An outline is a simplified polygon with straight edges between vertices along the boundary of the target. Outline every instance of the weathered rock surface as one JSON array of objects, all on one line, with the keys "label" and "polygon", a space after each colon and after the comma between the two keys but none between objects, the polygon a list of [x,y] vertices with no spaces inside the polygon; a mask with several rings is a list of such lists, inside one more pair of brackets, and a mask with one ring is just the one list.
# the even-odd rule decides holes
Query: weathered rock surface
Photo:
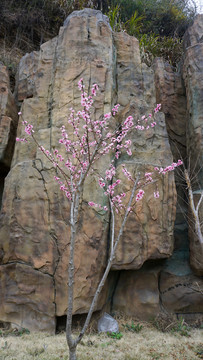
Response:
[{"label": "weathered rock surface", "polygon": [[[202,168],[203,160],[203,44],[202,40],[203,26],[203,15],[198,15],[195,19],[193,26],[189,28],[185,35],[185,39],[184,44],[185,48],[185,52],[183,68],[183,76],[185,84],[187,97],[187,151],[188,163],[190,168],[189,170],[194,191],[199,190],[203,191],[203,166]],[[197,273],[203,275],[203,245],[199,243],[194,233],[194,227],[190,233],[190,243],[191,265]],[[200,211],[200,222],[203,222],[203,213]]]},{"label": "weathered rock surface", "polygon": [[162,305],[170,312],[179,313],[183,314],[198,313],[203,313],[203,304],[202,300],[203,296],[202,294],[203,288],[203,280],[199,277],[197,277],[191,274],[187,274],[183,276],[179,276],[166,271],[162,271],[160,278],[160,290]]},{"label": "weathered rock surface", "polygon": [[[120,103],[121,107],[120,117],[125,118],[129,115],[138,116],[151,112],[155,104],[154,72],[145,65],[141,64],[138,41],[124,33],[113,34],[106,17],[97,11],[85,9],[70,15],[60,30],[58,37],[42,45],[40,51],[25,55],[20,64],[16,95],[22,103],[22,116],[34,125],[36,138],[48,151],[58,146],[58,131],[65,122],[70,107],[79,108],[79,93],[77,89],[77,82],[82,76],[85,84],[98,83],[101,88],[95,103],[94,117],[98,117],[111,109],[115,103]],[[4,200],[2,208],[0,237],[1,241],[1,277],[5,279],[1,290],[4,295],[1,318],[6,321],[28,324],[28,328],[35,329],[39,326],[32,322],[33,312],[38,320],[41,315],[41,308],[48,307],[46,318],[41,317],[42,328],[46,330],[48,319],[50,319],[50,332],[54,327],[53,317],[66,314],[67,302],[67,279],[69,228],[68,224],[69,212],[69,205],[52,180],[54,171],[33,143],[21,144],[17,143],[11,169],[5,184]],[[116,255],[114,269],[137,269],[148,259],[169,257],[173,248],[173,226],[175,215],[176,192],[172,173],[159,180],[160,197],[156,203],[152,195],[155,188],[146,189],[149,200],[137,206],[136,215],[131,217]],[[109,230],[108,219],[86,206],[89,199],[99,203],[103,196],[96,186],[97,178],[91,177],[85,187],[77,241],[75,261],[76,265],[75,277],[74,314],[87,312],[97,283],[101,275],[105,263]],[[155,165],[168,165],[172,160],[163,113],[156,118],[158,123],[155,133],[151,131],[143,135],[132,133],[133,147],[133,155],[131,159],[124,158],[120,160],[132,169],[136,168],[138,162],[144,163],[140,171],[148,171]],[[14,304],[8,306],[10,293],[15,294],[22,309],[24,302],[27,309],[25,296],[18,290],[20,285],[16,282],[9,287],[10,280],[9,273],[5,276],[5,268],[20,262],[22,271],[30,269],[41,278],[39,287],[33,274],[34,292],[39,293],[43,287],[48,287],[46,299],[33,297],[29,291],[29,306],[34,309],[29,313],[26,309],[26,319],[18,314]],[[97,306],[97,311],[105,304],[104,294]],[[18,125],[18,137],[24,136],[21,123]],[[24,279],[25,285],[29,288],[31,279]],[[129,191],[127,182],[124,187]]]},{"label": "weathered rock surface", "polygon": [[170,144],[174,159],[180,158],[180,155],[184,160],[186,157],[186,99],[185,88],[182,79],[180,71],[175,72],[172,67],[169,63],[164,62],[162,58],[156,58],[154,64],[155,77],[156,95],[157,100],[162,106],[162,111],[164,112],[166,119],[166,123]]},{"label": "weathered rock surface", "polygon": [[[203,274],[203,263],[202,265],[203,259],[202,261],[203,255],[203,243],[200,243],[200,240],[195,231],[194,220],[191,212],[189,208],[189,218],[188,222],[189,224],[189,231],[188,231],[190,242],[190,263],[193,270],[196,274],[197,275],[202,276]],[[201,225],[201,231],[203,235],[203,202],[201,202],[198,213]],[[198,191],[198,190],[194,192],[193,193],[194,203],[196,207],[197,205],[201,195],[202,190]]]},{"label": "weathered rock surface", "polygon": [[0,266],[0,294],[1,298],[0,317],[1,321],[12,323],[14,327],[19,326],[26,328],[35,329],[39,331],[53,332],[55,327],[54,304],[53,278],[47,274],[44,274],[40,271],[36,270],[30,266],[16,262]]},{"label": "weathered rock surface", "polygon": [[14,149],[16,132],[18,117],[17,111],[17,107],[15,103],[14,98],[10,90],[9,77],[6,67],[0,64],[0,168],[1,172],[0,177],[0,183],[2,183],[4,175],[7,173],[10,167]]},{"label": "weathered rock surface", "polygon": [[[174,175],[171,174],[163,179],[159,179],[158,186],[160,190],[160,198],[158,201],[153,197],[154,186],[150,186],[145,189],[147,201],[137,204],[136,211],[136,216],[129,217],[128,225],[118,246],[116,254],[116,258],[113,265],[113,269],[136,269],[141,267],[144,262],[148,259],[167,257],[172,253],[173,247],[173,225],[175,218],[176,191],[174,184]],[[139,116],[150,112],[156,102],[155,95],[154,72],[144,64],[141,64],[138,40],[123,33],[114,34],[114,38],[117,52],[117,61],[116,65],[118,96],[117,101],[122,107],[119,117],[123,119],[130,115]],[[165,121],[163,114],[158,114],[157,119],[158,125],[154,131],[140,132],[133,131],[130,135],[133,144],[132,149],[133,154],[132,158],[121,157],[118,164],[117,171],[124,184],[123,190],[127,193],[131,190],[122,173],[120,164],[125,164],[132,172],[139,169],[142,173],[153,171],[154,166],[172,162],[172,156],[169,144],[166,130]],[[164,243],[162,240],[163,236],[165,239]]]},{"label": "weathered rock surface", "polygon": [[160,312],[159,291],[158,285],[159,273],[160,269],[152,270],[153,269],[147,271],[143,270],[133,271],[121,271],[120,275],[114,295],[113,300],[113,306],[112,308],[113,312],[119,312],[131,317],[132,316],[138,318],[138,319],[149,320],[156,314]]},{"label": "weathered rock surface", "polygon": [[[97,82],[100,88],[95,103],[93,117],[98,118],[110,110],[114,104],[121,103],[118,122],[130,115],[136,118],[152,111],[156,102],[161,102],[166,118],[166,125],[163,113],[157,114],[155,131],[131,133],[133,156],[129,157],[122,155],[117,164],[117,172],[122,179],[121,167],[123,163],[134,173],[138,169],[143,173],[153,170],[154,165],[168,165],[179,157],[179,150],[185,158],[186,144],[193,164],[195,159],[199,171],[202,163],[202,64],[202,16],[197,17],[185,40],[185,54],[183,70],[184,86],[180,73],[174,73],[170,66],[157,59],[153,69],[141,63],[138,40],[123,33],[113,33],[105,16],[98,11],[87,9],[69,15],[57,37],[41,46],[40,51],[25,55],[20,62],[15,94],[22,107],[22,117],[34,125],[36,136],[41,144],[50,151],[58,147],[59,129],[65,123],[70,107],[80,108],[80,95],[76,85],[81,76],[88,87]],[[11,169],[6,179],[0,221],[0,296],[1,302],[0,321],[10,322],[33,330],[55,331],[55,317],[66,315],[67,301],[67,274],[69,247],[69,204],[53,181],[55,170],[32,142],[16,144]],[[159,199],[153,199],[154,184],[145,188],[146,200],[137,203],[136,210],[129,218],[123,236],[117,250],[115,260],[105,289],[100,297],[96,310],[101,310],[107,299],[111,301],[112,310],[117,311],[146,320],[157,314],[161,308],[160,303],[168,311],[186,314],[202,312],[202,279],[193,275],[187,261],[188,252],[187,235],[183,218],[178,211],[176,234],[176,249],[172,258],[158,265],[142,266],[146,261],[168,258],[173,253],[173,230],[176,208],[176,192],[173,173],[169,173],[163,178],[158,178]],[[104,201],[103,194],[98,187],[96,177],[90,176],[85,186],[76,242],[74,308],[74,314],[86,313],[105,265],[109,243],[109,216],[90,208],[86,203],[91,200],[100,203]],[[14,121],[17,113],[11,93],[7,89],[2,98],[3,114]],[[191,235],[191,264],[200,275],[202,266],[201,248]],[[0,150],[6,166],[10,166],[11,156],[7,150],[7,140],[3,140]],[[129,197],[130,184],[123,178],[123,189]],[[3,134],[2,139],[9,139],[10,124]],[[21,122],[18,127],[18,137],[24,137]],[[99,171],[104,168],[108,159],[102,159]],[[202,174],[198,178],[202,188]],[[184,124],[187,116],[187,132]],[[2,79],[6,79],[4,71]]]}]

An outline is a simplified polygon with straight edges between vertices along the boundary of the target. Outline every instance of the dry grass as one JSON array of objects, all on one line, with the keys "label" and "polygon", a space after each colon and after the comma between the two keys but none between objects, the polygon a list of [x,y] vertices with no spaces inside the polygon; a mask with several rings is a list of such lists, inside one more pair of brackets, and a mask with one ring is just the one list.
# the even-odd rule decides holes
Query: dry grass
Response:
[{"label": "dry grass", "polygon": [[[178,332],[173,333],[169,332],[164,333],[153,327],[152,325],[143,323],[142,330],[138,333],[127,331],[125,327],[121,325],[120,327],[123,337],[119,340],[111,338],[104,334],[89,334],[84,337],[78,348],[78,360],[145,360],[157,360],[161,359],[176,360],[188,360],[203,359],[203,330],[199,329],[194,329],[189,331],[189,336],[183,336]],[[13,334],[6,336],[2,334],[0,338],[0,360],[68,360],[68,351],[64,332],[57,335],[51,336],[47,334],[37,333],[32,334],[24,334],[18,337]]]}]

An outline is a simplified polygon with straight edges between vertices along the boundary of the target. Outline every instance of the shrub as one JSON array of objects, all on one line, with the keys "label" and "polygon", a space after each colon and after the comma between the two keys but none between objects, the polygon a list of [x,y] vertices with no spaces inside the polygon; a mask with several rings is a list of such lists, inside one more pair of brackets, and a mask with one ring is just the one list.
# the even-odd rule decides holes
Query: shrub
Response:
[{"label": "shrub", "polygon": [[157,36],[154,34],[145,34],[141,36],[140,41],[140,45],[141,57],[142,61],[146,63],[149,66],[151,66],[152,62],[155,57],[162,57],[167,61],[173,66],[175,67],[176,65],[180,60],[182,56],[183,52],[182,40],[179,38],[166,37],[166,36],[163,37]]}]

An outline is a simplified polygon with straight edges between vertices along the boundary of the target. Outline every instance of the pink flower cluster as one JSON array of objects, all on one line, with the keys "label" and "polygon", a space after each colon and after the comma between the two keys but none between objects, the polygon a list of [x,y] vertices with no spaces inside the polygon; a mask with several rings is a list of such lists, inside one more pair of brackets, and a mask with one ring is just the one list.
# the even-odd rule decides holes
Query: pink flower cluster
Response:
[{"label": "pink flower cluster", "polygon": [[119,179],[117,179],[116,182],[113,183],[107,186],[107,189],[105,193],[103,194],[108,195],[111,197],[114,195],[114,190],[117,185],[120,184],[121,180]]},{"label": "pink flower cluster", "polygon": [[33,125],[27,123],[29,122],[25,121],[22,121],[22,122],[25,126],[25,127],[24,131],[28,134],[26,135],[31,135],[33,132],[34,134]]},{"label": "pink flower cluster", "polygon": [[136,202],[142,199],[144,195],[144,190],[140,189],[137,194],[136,197]]},{"label": "pink flower cluster", "polygon": [[89,202],[88,203],[89,206],[98,208],[105,211],[108,211],[108,207],[106,206],[102,206],[99,204],[95,203],[91,201]]},{"label": "pink flower cluster", "polygon": [[150,171],[149,173],[145,173],[146,182],[148,182],[148,183],[153,181],[152,174]]},{"label": "pink flower cluster", "polygon": [[159,172],[160,173],[164,175],[165,174],[168,172],[176,170],[175,169],[175,168],[183,164],[182,160],[179,159],[177,163],[175,163],[175,162],[168,166],[164,168],[160,167],[155,167],[154,170]]},{"label": "pink flower cluster", "polygon": [[126,168],[124,164],[122,164],[122,171],[124,174],[128,179],[129,180],[133,181],[133,179],[130,173]]},{"label": "pink flower cluster", "polygon": [[113,177],[114,175],[115,177],[116,171],[115,167],[111,164],[109,169],[106,170],[105,175],[106,173],[105,180],[111,180]]},{"label": "pink flower cluster", "polygon": [[119,109],[120,105],[121,104],[116,104],[112,110],[112,114],[114,117],[117,113]]},{"label": "pink flower cluster", "polygon": [[99,88],[97,84],[94,84],[91,90],[92,96],[96,96],[96,92]]},{"label": "pink flower cluster", "polygon": [[159,191],[155,191],[154,194],[154,198],[159,198],[160,194],[159,196]]},{"label": "pink flower cluster", "polygon": [[161,108],[161,104],[157,104],[156,108],[154,110],[155,113],[159,112]]},{"label": "pink flower cluster", "polygon": [[55,181],[60,185],[60,190],[63,191],[68,199],[69,200],[71,200],[72,199],[71,192],[70,192],[68,187],[66,186],[65,185],[61,180],[59,177],[55,176],[54,177]]},{"label": "pink flower cluster", "polygon": [[27,142],[27,139],[25,138],[18,138],[17,136],[16,141],[19,142]]},{"label": "pink flower cluster", "polygon": [[[99,178],[99,186],[104,189],[106,195],[117,212],[124,207],[123,200],[126,195],[123,191],[120,195],[117,187],[120,183],[120,179],[114,180],[116,174],[116,170],[114,165],[114,160],[120,157],[121,151],[125,151],[130,157],[133,154],[131,148],[132,144],[131,140],[126,138],[133,129],[142,131],[153,127],[157,124],[152,118],[152,113],[147,116],[143,115],[135,124],[132,115],[127,117],[123,123],[118,125],[114,119],[119,109],[119,104],[115,105],[110,112],[106,113],[103,117],[97,120],[91,114],[93,103],[93,97],[95,97],[99,88],[97,84],[93,84],[90,96],[86,93],[82,78],[78,83],[78,87],[81,93],[81,100],[82,110],[76,111],[70,108],[70,114],[68,118],[69,127],[73,127],[68,134],[64,125],[61,128],[61,136],[59,143],[64,146],[66,155],[61,155],[58,149],[54,149],[52,153],[38,144],[34,134],[33,126],[24,121],[25,129],[26,134],[32,137],[39,148],[52,163],[60,174],[60,177],[56,176],[54,178],[65,195],[71,201],[73,197],[73,193],[77,190],[82,178],[88,176],[89,168],[94,168],[94,164],[104,155],[114,152],[115,156],[110,166],[106,169],[104,178]],[[155,170],[163,174],[182,164],[179,159],[178,164],[174,163],[164,169],[156,167]],[[139,188],[153,181],[153,173],[146,173],[143,182],[138,184]],[[122,165],[122,171],[128,180],[135,182],[130,172],[126,169],[125,165]],[[136,202],[142,199],[145,191],[140,188],[135,198]],[[90,201],[89,205],[108,211],[107,207]],[[158,103],[153,113],[157,113],[162,107]],[[155,190],[154,195],[155,199],[159,197],[159,192]],[[17,138],[16,141],[26,142],[26,139]],[[111,125],[114,120],[115,124]],[[65,178],[62,182],[61,178]],[[20,111],[19,115],[22,115]],[[115,130],[109,130],[115,128]]]}]

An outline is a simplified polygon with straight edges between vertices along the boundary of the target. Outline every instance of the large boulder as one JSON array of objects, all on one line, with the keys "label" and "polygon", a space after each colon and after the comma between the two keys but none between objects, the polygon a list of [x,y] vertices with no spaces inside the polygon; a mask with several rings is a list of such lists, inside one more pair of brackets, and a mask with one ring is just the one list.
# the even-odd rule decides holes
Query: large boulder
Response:
[{"label": "large boulder", "polygon": [[1,169],[9,169],[10,167],[14,149],[16,132],[18,117],[17,107],[14,98],[13,94],[11,93],[10,86],[9,76],[6,67],[0,64],[0,163]]},{"label": "large boulder", "polygon": [[[202,38],[203,20],[203,15],[201,14],[196,17],[193,25],[186,32],[184,40],[184,46],[185,52],[183,68],[183,76],[186,89],[187,101],[187,152],[189,172],[191,179],[193,190],[194,192],[199,191],[203,191],[203,169],[202,165],[203,161],[203,102],[203,46]],[[190,233],[190,243],[191,265],[196,272],[201,275],[203,274],[203,244],[200,243],[194,231],[194,222],[192,218],[189,221],[191,230]],[[201,208],[199,214],[200,222],[203,222],[203,213]]]},{"label": "large boulder", "polygon": [[0,206],[1,208],[3,190],[4,186],[4,180],[10,168],[11,163],[14,149],[16,132],[18,119],[17,107],[15,103],[13,94],[11,92],[8,72],[5,66],[0,63]]},{"label": "large boulder", "polygon": [[[22,101],[22,117],[34,126],[36,138],[45,148],[51,151],[58,146],[60,127],[65,123],[70,106],[79,109],[80,105],[80,96],[77,86],[78,81],[82,76],[87,87],[97,82],[100,89],[94,105],[94,116],[98,118],[105,113],[110,111],[114,104],[120,103],[121,109],[118,122],[130,114],[136,118],[152,111],[155,103],[154,71],[141,63],[138,40],[124,33],[114,34],[109,25],[108,20],[100,11],[86,9],[78,12],[74,12],[68,17],[56,38],[42,45],[40,51],[25,55],[20,62],[16,93],[18,101]],[[2,209],[0,234],[1,244],[0,250],[1,260],[0,276],[5,279],[2,286],[3,300],[0,320],[20,323],[32,329],[39,329],[39,324],[32,320],[33,312],[45,330],[50,319],[50,332],[55,327],[53,317],[66,315],[67,305],[67,274],[69,247],[69,204],[53,180],[55,171],[51,164],[44,158],[34,143],[16,144],[11,170],[6,178]],[[136,207],[136,214],[131,215],[120,244],[117,251],[113,269],[139,269],[147,259],[156,259],[169,257],[173,249],[173,228],[176,206],[176,193],[173,173],[168,173],[165,177],[157,179],[161,198],[155,200],[153,196],[154,187],[153,183],[146,191],[147,197]],[[99,203],[104,202],[103,194],[98,188],[96,176],[90,176],[85,186],[76,242],[75,269],[74,314],[87,313],[96,287],[104,269],[109,245],[109,216],[88,207],[87,202],[91,200]],[[142,173],[149,171],[156,165],[166,166],[172,162],[172,158],[165,125],[164,115],[160,113],[157,117],[157,128],[144,134],[132,132],[133,154],[131,158],[122,157],[118,163],[117,172],[121,173],[121,161],[134,172],[138,164]],[[5,268],[11,264],[20,264],[24,273],[28,268],[33,270],[33,288],[37,294],[46,286],[48,296],[35,297],[29,289],[29,306],[32,310],[29,315],[28,307],[25,303],[25,294],[19,291],[20,280],[12,282],[9,275],[11,271],[5,276]],[[21,309],[25,306],[26,318],[16,313],[16,305],[9,300],[11,292],[17,296]],[[107,291],[100,298],[95,310],[101,309],[105,302]],[[102,171],[109,159],[103,159],[97,171]],[[45,306],[49,310],[46,317],[40,317],[41,311]],[[22,123],[18,127],[18,137],[24,137]],[[125,181],[123,188],[129,194],[129,184]],[[40,284],[35,278],[40,273]]]},{"label": "large boulder", "polygon": [[121,271],[114,294],[112,305],[112,310],[126,315],[130,317],[135,317],[142,320],[150,320],[157,314],[161,311],[159,293],[159,276],[160,268],[155,267],[155,269],[151,268],[152,269],[143,269],[136,271]]}]

